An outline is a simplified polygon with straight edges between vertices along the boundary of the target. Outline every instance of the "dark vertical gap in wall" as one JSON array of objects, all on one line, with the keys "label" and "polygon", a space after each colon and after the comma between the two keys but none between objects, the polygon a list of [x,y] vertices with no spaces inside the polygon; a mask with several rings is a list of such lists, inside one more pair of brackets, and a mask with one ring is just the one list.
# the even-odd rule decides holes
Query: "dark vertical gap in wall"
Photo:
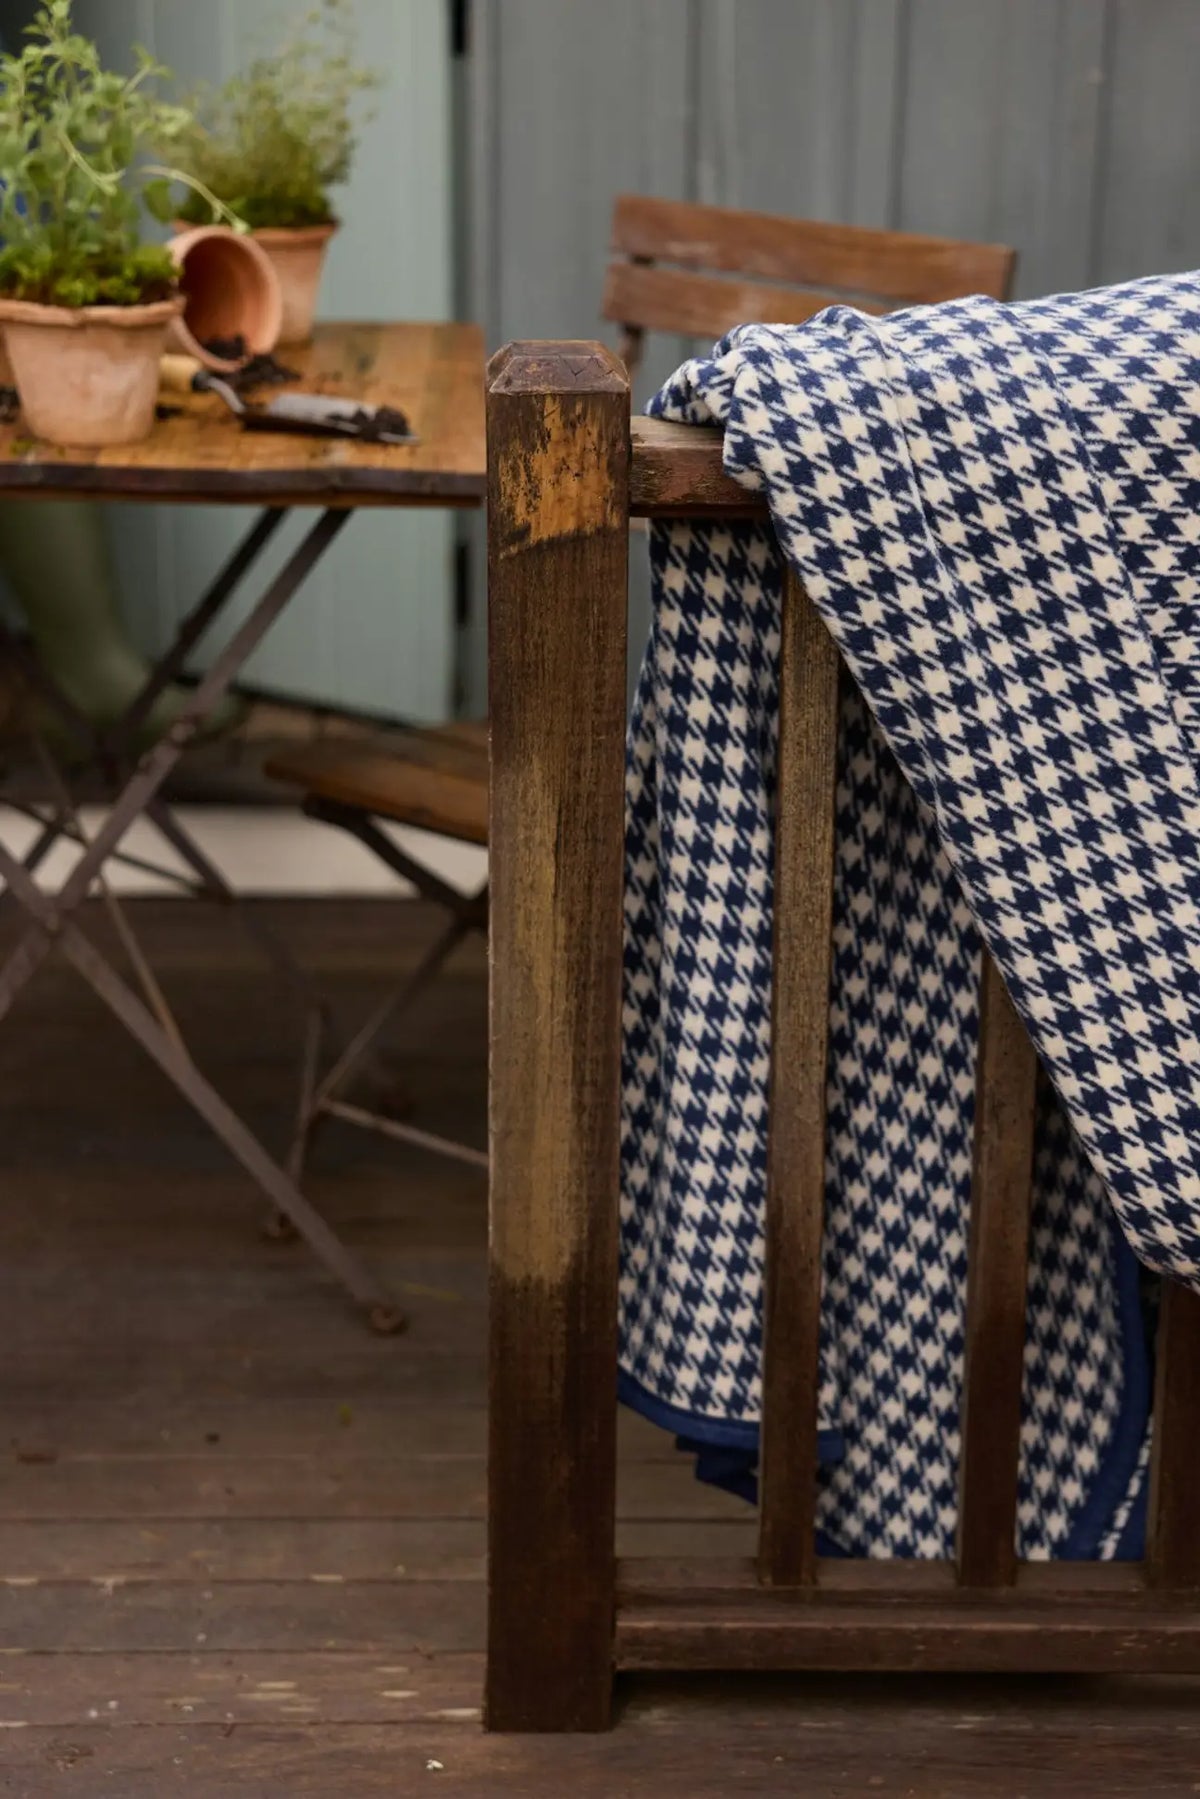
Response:
[{"label": "dark vertical gap in wall", "polygon": [[685,47],[686,79],[683,158],[685,190],[680,197],[693,201],[700,199],[699,161],[700,149],[700,121],[699,88],[701,77],[701,0],[687,0]]},{"label": "dark vertical gap in wall", "polygon": [[1006,180],[1005,159],[1005,142],[1009,94],[1014,78],[1013,61],[1013,32],[1002,11],[993,8],[989,20],[993,34],[991,46],[995,79],[989,83],[988,104],[988,132],[990,175],[987,192],[987,219],[981,222],[981,232],[991,241],[1003,235],[998,223],[1003,213]]},{"label": "dark vertical gap in wall", "polygon": [[861,138],[859,112],[860,99],[858,78],[861,12],[856,0],[846,12],[846,33],[844,62],[841,79],[843,103],[842,109],[843,123],[840,215],[843,220],[853,220],[855,213],[854,199],[857,189]]},{"label": "dark vertical gap in wall", "polygon": [[1107,186],[1111,136],[1111,119],[1113,99],[1116,25],[1116,0],[1102,0],[1102,22],[1100,49],[1100,79],[1096,113],[1096,130],[1089,197],[1088,241],[1086,281],[1081,285],[1094,286],[1100,282],[1103,253],[1104,196]]},{"label": "dark vertical gap in wall", "polygon": [[903,169],[907,123],[907,107],[911,30],[911,0],[894,0],[897,16],[893,80],[892,133],[891,161],[885,224],[894,231],[903,227]]},{"label": "dark vertical gap in wall", "polygon": [[469,45],[471,0],[445,0],[451,53],[450,85],[451,126],[450,131],[452,229],[452,298],[456,317],[465,319],[471,316],[471,202],[469,175],[470,164]]},{"label": "dark vertical gap in wall", "polygon": [[[492,127],[491,106],[475,106],[486,71],[477,64],[482,51],[479,10],[474,0],[445,0],[451,53],[451,201],[453,217],[452,299],[456,319],[481,321],[488,332],[492,329],[492,259],[484,222],[490,214],[487,194],[478,191],[488,152],[479,139]],[[452,661],[452,711],[457,715],[483,713],[486,703],[485,635],[486,599],[481,519],[477,512],[465,510],[454,515],[453,546],[454,647]]]}]

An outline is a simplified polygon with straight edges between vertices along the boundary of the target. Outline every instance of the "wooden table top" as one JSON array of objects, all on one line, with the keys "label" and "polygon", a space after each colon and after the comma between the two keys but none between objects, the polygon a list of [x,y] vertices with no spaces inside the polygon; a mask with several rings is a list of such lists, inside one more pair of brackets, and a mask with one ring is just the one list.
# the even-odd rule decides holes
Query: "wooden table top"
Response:
[{"label": "wooden table top", "polygon": [[[130,500],[212,501],[356,507],[363,505],[479,505],[485,492],[484,353],[481,329],[471,324],[329,324],[320,325],[310,346],[278,352],[281,360],[300,372],[292,387],[402,408],[420,440],[408,446],[245,431],[221,401],[212,395],[165,396],[180,413],[157,422],[151,436],[140,444],[94,451],[59,448],[32,441],[22,420],[0,428],[0,491],[52,497],[93,495]],[[262,399],[291,389],[262,389]]]}]

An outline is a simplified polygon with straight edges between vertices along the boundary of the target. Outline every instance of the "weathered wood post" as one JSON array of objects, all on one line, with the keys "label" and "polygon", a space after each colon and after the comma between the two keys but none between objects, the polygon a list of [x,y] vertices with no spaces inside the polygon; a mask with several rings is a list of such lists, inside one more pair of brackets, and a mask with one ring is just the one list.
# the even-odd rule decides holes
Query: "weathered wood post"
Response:
[{"label": "weathered wood post", "polygon": [[489,705],[491,726],[490,1321],[489,1623],[486,1722],[498,1730],[600,1729],[609,1722],[613,1658],[620,998],[630,402],[628,378],[617,359],[599,343],[512,344],[494,356],[488,372]]}]

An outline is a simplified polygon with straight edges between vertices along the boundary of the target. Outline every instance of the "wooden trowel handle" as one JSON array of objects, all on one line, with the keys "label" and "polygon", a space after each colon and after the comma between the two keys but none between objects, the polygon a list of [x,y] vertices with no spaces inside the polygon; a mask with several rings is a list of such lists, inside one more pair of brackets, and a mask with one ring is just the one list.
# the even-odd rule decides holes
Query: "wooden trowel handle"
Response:
[{"label": "wooden trowel handle", "polygon": [[197,358],[177,353],[166,353],[160,359],[160,390],[165,392],[188,393],[193,391],[196,378],[202,371],[202,365]]}]

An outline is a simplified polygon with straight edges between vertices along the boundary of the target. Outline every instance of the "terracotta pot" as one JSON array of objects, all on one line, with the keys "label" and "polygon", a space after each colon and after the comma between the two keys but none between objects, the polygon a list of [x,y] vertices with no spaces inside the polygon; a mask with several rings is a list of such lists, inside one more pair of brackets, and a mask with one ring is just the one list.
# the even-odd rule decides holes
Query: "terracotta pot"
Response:
[{"label": "terracotta pot", "polygon": [[91,448],[132,443],[145,438],[153,428],[160,362],[172,321],[183,311],[183,298],[174,298],[136,306],[95,306],[73,309],[0,298],[0,322],[26,422],[34,435],[57,445]]},{"label": "terracotta pot", "polygon": [[338,228],[337,221],[322,225],[299,228],[261,228],[250,234],[264,250],[274,266],[283,296],[283,322],[278,341],[280,347],[304,344],[311,338],[316,310],[317,296],[329,240]]},{"label": "terracotta pot", "polygon": [[181,227],[168,246],[180,270],[180,289],[186,306],[171,328],[177,347],[214,370],[230,372],[247,358],[222,358],[205,349],[205,344],[216,339],[243,338],[248,355],[269,353],[277,344],[283,319],[283,298],[272,261],[250,236],[217,226]]}]

